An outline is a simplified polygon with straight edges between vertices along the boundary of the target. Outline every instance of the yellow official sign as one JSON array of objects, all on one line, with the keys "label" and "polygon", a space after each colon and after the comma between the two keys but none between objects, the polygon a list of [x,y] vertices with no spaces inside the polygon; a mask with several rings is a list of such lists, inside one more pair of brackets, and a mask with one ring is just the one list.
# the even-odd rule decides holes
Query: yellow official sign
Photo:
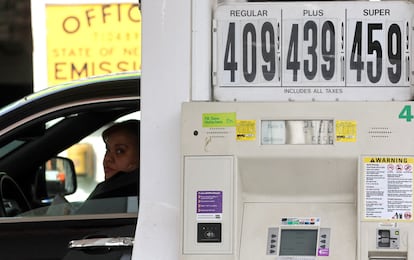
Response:
[{"label": "yellow official sign", "polygon": [[91,76],[123,71],[141,70],[141,15],[138,3],[116,3],[112,4],[84,4],[66,5],[50,4],[46,5],[46,30],[48,84],[49,86],[76,79]]}]

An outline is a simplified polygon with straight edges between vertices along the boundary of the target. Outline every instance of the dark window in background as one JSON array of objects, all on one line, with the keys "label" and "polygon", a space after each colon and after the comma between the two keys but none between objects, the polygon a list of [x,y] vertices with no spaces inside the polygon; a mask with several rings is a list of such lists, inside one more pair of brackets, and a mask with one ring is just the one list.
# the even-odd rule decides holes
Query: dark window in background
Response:
[{"label": "dark window in background", "polygon": [[31,19],[30,0],[0,0],[0,105],[1,107],[22,97],[33,92],[33,67],[32,52],[33,48],[31,26]]}]

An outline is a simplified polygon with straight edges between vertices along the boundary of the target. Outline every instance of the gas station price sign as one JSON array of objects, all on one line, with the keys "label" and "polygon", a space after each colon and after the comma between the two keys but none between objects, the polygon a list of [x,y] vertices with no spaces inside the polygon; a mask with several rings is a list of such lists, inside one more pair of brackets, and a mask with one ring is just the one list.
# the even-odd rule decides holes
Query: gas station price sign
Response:
[{"label": "gas station price sign", "polygon": [[213,30],[213,75],[214,95],[216,100],[375,100],[411,100],[411,82],[413,62],[410,56],[413,51],[413,41],[414,5],[408,2],[397,1],[377,2],[343,1],[345,2],[233,3],[221,5],[215,10]]}]

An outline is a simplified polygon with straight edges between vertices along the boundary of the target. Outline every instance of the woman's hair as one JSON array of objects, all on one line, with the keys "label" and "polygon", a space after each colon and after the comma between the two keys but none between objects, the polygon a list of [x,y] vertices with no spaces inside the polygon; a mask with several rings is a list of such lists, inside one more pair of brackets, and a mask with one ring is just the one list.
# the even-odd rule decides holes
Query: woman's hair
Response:
[{"label": "woman's hair", "polygon": [[102,132],[102,137],[104,141],[113,133],[120,131],[125,131],[137,137],[138,142],[139,142],[140,132],[140,121],[138,120],[130,119],[132,120],[128,120],[121,122],[116,123],[112,125]]}]

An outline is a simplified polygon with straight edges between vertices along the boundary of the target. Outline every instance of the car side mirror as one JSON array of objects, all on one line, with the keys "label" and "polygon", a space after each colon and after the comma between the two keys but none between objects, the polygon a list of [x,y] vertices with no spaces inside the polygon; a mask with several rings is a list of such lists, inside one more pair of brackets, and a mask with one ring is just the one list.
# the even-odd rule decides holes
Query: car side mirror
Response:
[{"label": "car side mirror", "polygon": [[44,174],[44,178],[46,185],[46,189],[48,197],[51,198],[59,194],[64,196],[72,194],[76,192],[77,186],[77,181],[75,169],[73,161],[71,159],[63,157],[54,157],[46,162]]}]

